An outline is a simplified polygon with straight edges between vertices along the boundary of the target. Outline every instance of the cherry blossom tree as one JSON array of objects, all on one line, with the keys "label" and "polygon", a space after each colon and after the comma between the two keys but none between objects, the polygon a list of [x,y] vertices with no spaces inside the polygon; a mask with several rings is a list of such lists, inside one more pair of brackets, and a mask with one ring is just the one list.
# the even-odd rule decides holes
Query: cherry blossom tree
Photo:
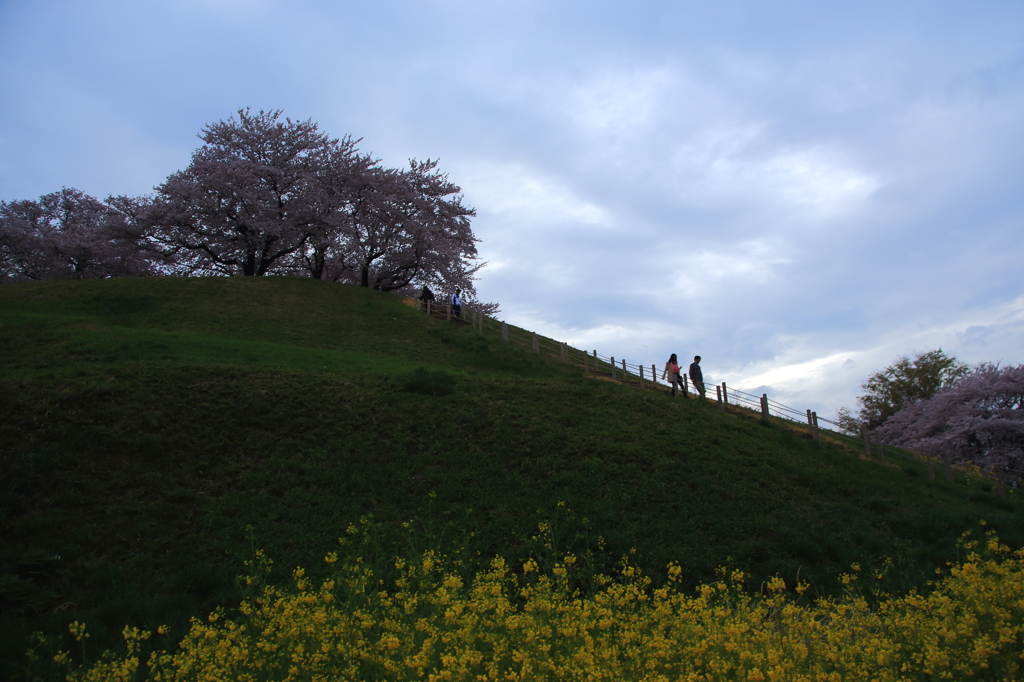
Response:
[{"label": "cherry blossom tree", "polygon": [[910,447],[937,454],[950,456],[954,462],[978,464],[981,468],[1014,472],[1018,478],[1024,471],[1024,365],[1001,367],[989,362],[976,367],[970,375],[939,391],[932,398],[911,404],[893,416],[875,432],[883,442]]},{"label": "cherry blossom tree", "polygon": [[325,149],[321,155],[317,183],[321,204],[320,218],[310,231],[307,241],[296,254],[291,265],[292,270],[318,279],[330,281],[349,281],[352,277],[353,268],[352,255],[342,234],[341,226],[345,223],[344,216],[355,210],[361,199],[372,187],[374,174],[379,170],[379,162],[364,154],[359,153],[356,147],[359,141],[347,137]]},{"label": "cherry blossom tree", "polygon": [[362,286],[387,291],[403,288],[415,281],[455,286],[465,278],[467,284],[475,271],[476,243],[468,220],[476,211],[463,205],[460,189],[449,181],[447,175],[436,170],[437,161],[412,161],[408,170],[387,169],[376,166],[369,169],[355,186],[351,199],[335,214],[337,247],[345,253],[349,279]]},{"label": "cherry blossom tree", "polygon": [[258,276],[266,275],[302,248],[328,209],[318,190],[316,175],[322,158],[333,142],[311,121],[280,120],[282,111],[252,113],[246,108],[233,118],[206,126],[199,136],[205,144],[194,153],[188,169],[173,174],[156,189],[156,199],[148,217],[150,238],[188,274],[197,273]]},{"label": "cherry blossom tree", "polygon": [[437,161],[411,161],[408,170],[384,168],[379,161],[359,152],[353,138],[332,139],[320,132],[314,122],[283,119],[280,111],[252,113],[241,109],[234,118],[206,126],[200,136],[205,144],[195,152],[188,168],[169,177],[159,188],[149,216],[149,239],[176,263],[179,272],[258,276],[273,273],[303,273],[317,278],[391,291],[417,283],[472,290],[477,254],[469,219],[476,211],[464,205],[459,188],[437,169]]},{"label": "cherry blossom tree", "polygon": [[[438,290],[451,292],[460,288],[469,304],[481,309],[488,304],[474,303],[476,273],[486,264],[479,262],[476,246],[477,240],[470,227],[470,218],[476,215],[475,209],[464,206],[460,188],[449,181],[448,175],[437,170],[437,160],[422,161],[410,160],[410,167],[405,176],[417,198],[408,212],[409,219],[416,228],[416,254],[419,258],[416,279],[425,283],[433,283]],[[410,283],[412,278],[404,278]]]},{"label": "cherry blossom tree", "polygon": [[0,281],[24,281],[48,279],[76,279],[155,274],[154,265],[140,246],[141,235],[134,221],[141,201],[123,197],[111,197],[104,203],[73,188],[65,188],[34,200],[0,202]]},{"label": "cherry blossom tree", "polygon": [[325,205],[331,205],[331,215],[313,232],[299,256],[302,266],[311,276],[380,290],[402,292],[425,284],[444,292],[462,289],[469,305],[492,314],[497,312],[497,304],[475,303],[475,275],[482,265],[478,262],[475,237],[469,224],[476,211],[464,205],[460,189],[438,170],[436,160],[411,161],[407,170],[385,168],[376,159],[337,148],[320,172]]}]

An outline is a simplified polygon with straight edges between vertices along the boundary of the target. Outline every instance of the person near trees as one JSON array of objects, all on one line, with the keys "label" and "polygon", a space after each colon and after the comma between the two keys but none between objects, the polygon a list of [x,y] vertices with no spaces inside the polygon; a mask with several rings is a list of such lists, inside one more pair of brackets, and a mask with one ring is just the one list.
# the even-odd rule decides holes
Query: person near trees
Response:
[{"label": "person near trees", "polygon": [[456,289],[456,292],[452,295],[450,300],[452,315],[457,318],[461,318],[461,289]]},{"label": "person near trees", "polygon": [[426,311],[428,304],[429,304],[435,301],[435,296],[428,286],[424,285],[421,292],[420,299],[423,305],[423,307]]},{"label": "person near trees", "polygon": [[699,394],[701,398],[705,398],[705,389],[702,371],[699,365],[702,356],[694,356],[694,360],[689,367],[689,377],[694,386],[695,389]]},{"label": "person near trees", "polygon": [[674,352],[666,362],[662,377],[662,380],[666,380],[666,376],[671,384],[673,398],[677,393],[677,386],[681,384],[680,372],[680,368],[678,364],[677,356]]}]

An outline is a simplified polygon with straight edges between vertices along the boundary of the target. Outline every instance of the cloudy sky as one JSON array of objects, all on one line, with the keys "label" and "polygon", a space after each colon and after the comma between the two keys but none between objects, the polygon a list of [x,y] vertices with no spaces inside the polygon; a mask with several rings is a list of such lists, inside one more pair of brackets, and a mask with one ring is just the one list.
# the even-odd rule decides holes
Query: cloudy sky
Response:
[{"label": "cloudy sky", "polygon": [[111,194],[144,194],[188,163],[201,128],[244,107],[282,110],[293,119],[313,119],[330,135],[362,137],[361,149],[396,167],[413,158],[437,158],[478,212],[474,227],[486,265],[477,288],[481,299],[500,302],[507,321],[631,362],[662,365],[670,352],[703,355],[706,377],[826,416],[853,402],[863,379],[900,356],[939,347],[969,362],[1024,363],[1024,2],[916,0],[667,2],[428,0],[417,2],[198,0],[152,3],[133,0],[0,0],[0,200],[30,199],[68,186],[101,198]]}]

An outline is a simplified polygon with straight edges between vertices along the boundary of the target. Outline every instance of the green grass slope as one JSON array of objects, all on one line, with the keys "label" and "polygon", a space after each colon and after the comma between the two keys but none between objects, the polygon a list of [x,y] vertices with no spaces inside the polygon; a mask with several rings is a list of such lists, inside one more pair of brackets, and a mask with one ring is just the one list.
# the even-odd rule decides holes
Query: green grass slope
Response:
[{"label": "green grass slope", "polygon": [[[585,570],[609,570],[625,552],[657,579],[669,560],[679,561],[690,582],[711,580],[718,564],[744,568],[758,581],[773,575],[810,580],[821,594],[837,590],[836,575],[854,562],[870,565],[893,559],[885,585],[894,590],[922,584],[955,553],[957,537],[984,519],[1013,547],[1024,543],[1024,508],[1015,494],[1000,497],[979,479],[931,480],[923,468],[908,461],[869,462],[839,445],[813,442],[798,430],[715,409],[712,404],[587,378],[581,369],[503,342],[499,334],[424,316],[391,295],[305,279],[151,279],[12,284],[0,287],[0,641],[0,656],[13,675],[30,631],[61,633],[73,619],[88,622],[95,647],[113,646],[123,625],[171,624],[171,638],[183,631],[188,618],[240,598],[235,579],[256,548],[263,548],[283,570],[302,564],[314,573],[354,523],[368,529],[351,548],[384,568],[393,556],[435,546],[464,553],[466,566],[497,553],[512,559],[570,551],[586,557]],[[551,521],[551,543],[535,537],[541,521]]]}]

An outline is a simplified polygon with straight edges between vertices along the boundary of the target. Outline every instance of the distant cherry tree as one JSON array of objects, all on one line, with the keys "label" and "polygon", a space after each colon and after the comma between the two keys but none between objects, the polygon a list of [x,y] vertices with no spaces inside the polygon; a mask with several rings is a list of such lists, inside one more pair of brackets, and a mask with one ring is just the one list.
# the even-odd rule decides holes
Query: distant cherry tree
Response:
[{"label": "distant cherry tree", "polygon": [[156,274],[153,257],[141,248],[141,235],[136,222],[139,202],[125,197],[111,197],[105,203],[74,188],[66,188],[33,200],[0,202],[0,281],[12,282],[51,279],[77,279]]},{"label": "distant cherry tree", "polygon": [[476,211],[464,205],[461,190],[437,169],[437,161],[411,161],[407,170],[388,168],[357,149],[358,140],[329,138],[312,122],[282,118],[282,112],[240,110],[236,117],[206,126],[199,137],[206,143],[193,154],[191,165],[159,186],[149,213],[150,238],[183,274],[199,273],[256,276],[271,274],[298,274],[388,291],[424,284],[474,293],[474,275],[479,268],[475,240],[469,221]]},{"label": "distant cherry tree", "polygon": [[931,398],[911,404],[890,418],[875,433],[884,442],[950,456],[954,462],[973,463],[983,468],[1015,472],[1014,477],[1020,477],[1024,466],[1024,365],[1001,367],[988,363],[979,366],[967,376],[938,392]]},{"label": "distant cherry tree", "polygon": [[[311,121],[292,121],[279,110],[254,113],[244,108],[233,117],[205,126],[199,135],[204,144],[194,152],[188,167],[169,176],[150,197],[111,197],[106,204],[69,189],[34,202],[2,204],[0,227],[0,281],[125,274],[226,275],[231,276],[298,275],[406,294],[427,285],[446,296],[460,288],[467,305],[494,314],[498,305],[475,302],[475,276],[481,267],[470,222],[476,210],[465,205],[460,188],[438,169],[437,160],[410,160],[408,168],[393,170],[356,148],[360,140],[329,138]],[[72,207],[61,212],[52,206]]]}]

